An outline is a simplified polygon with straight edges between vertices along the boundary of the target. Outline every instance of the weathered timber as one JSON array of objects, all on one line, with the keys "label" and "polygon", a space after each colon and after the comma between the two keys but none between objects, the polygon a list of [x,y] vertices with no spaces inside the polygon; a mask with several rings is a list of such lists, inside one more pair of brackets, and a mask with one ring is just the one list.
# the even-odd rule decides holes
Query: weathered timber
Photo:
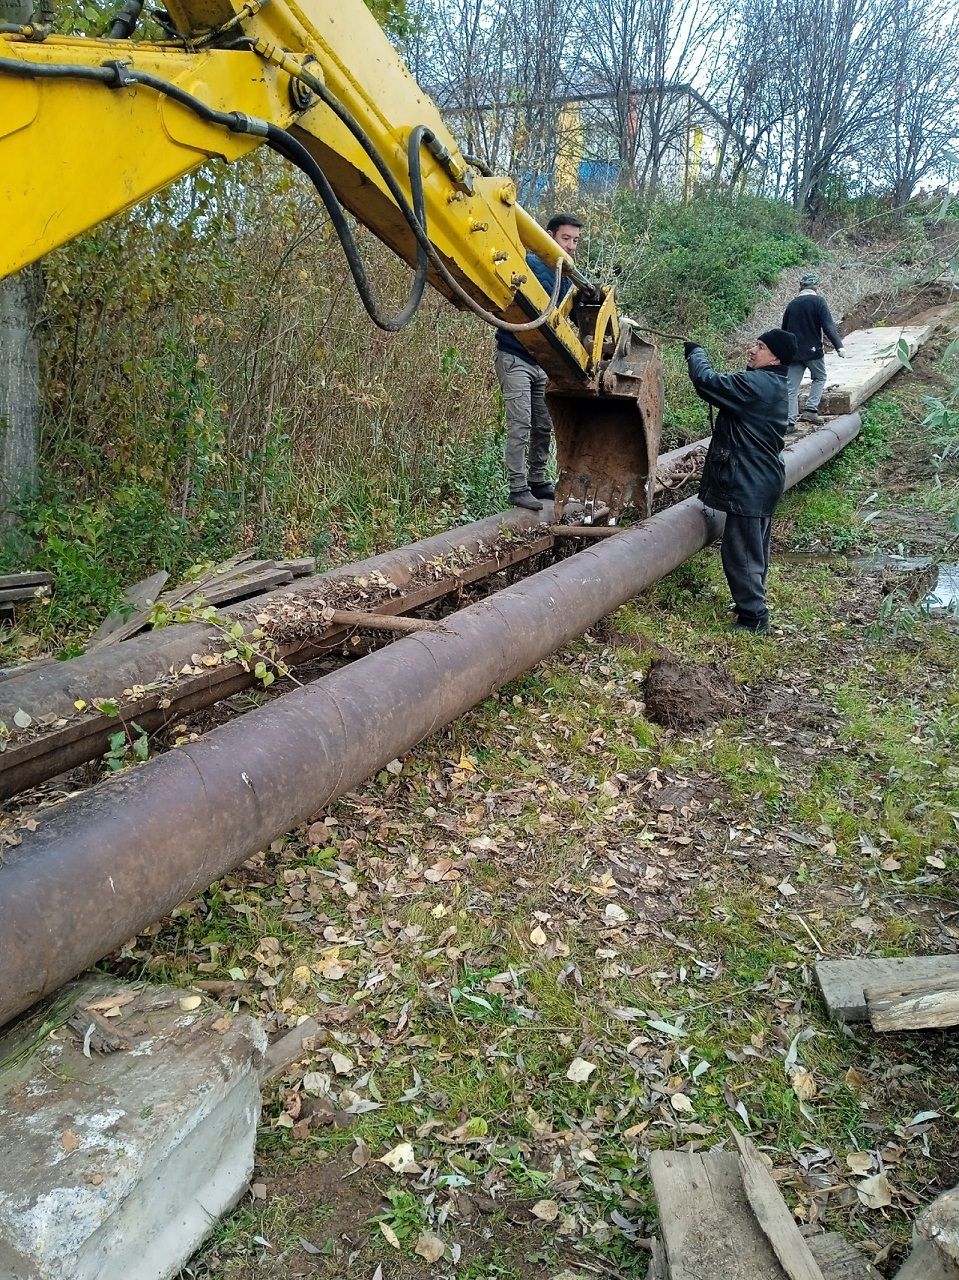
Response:
[{"label": "weathered timber", "polygon": [[562,538],[597,539],[609,537],[624,532],[620,526],[586,525],[549,525],[551,534],[555,537]]},{"label": "weathered timber", "polygon": [[289,571],[295,578],[309,576],[315,574],[317,562],[315,557],[302,557],[293,559],[281,559],[275,561],[276,568]]},{"label": "weathered timber", "polygon": [[784,1280],[788,1277],[752,1210],[743,1183],[740,1158],[733,1152],[696,1153],[654,1150],[648,1161],[659,1212],[661,1234],[666,1248],[671,1280]]},{"label": "weathered timber", "polygon": [[306,1041],[314,1039],[322,1034],[322,1029],[314,1018],[308,1017],[268,1047],[265,1054],[261,1070],[261,1080],[264,1084],[279,1075],[309,1051],[304,1046]]},{"label": "weathered timber", "polygon": [[851,412],[863,403],[904,367],[898,353],[899,343],[903,343],[910,357],[935,331],[936,323],[905,327],[894,326],[872,328],[855,331],[844,339],[845,359],[830,353],[826,355],[827,384],[819,407],[821,412],[838,414]]},{"label": "weathered timber", "polygon": [[0,589],[4,589],[29,586],[52,585],[54,581],[52,574],[42,571],[30,571],[14,574],[0,575]]},{"label": "weathered timber", "polygon": [[653,1239],[652,1243],[651,1256],[647,1272],[646,1280],[670,1280],[669,1270],[664,1247],[660,1239]]},{"label": "weathered timber", "polygon": [[935,979],[866,986],[865,991],[870,1023],[876,1031],[897,1031],[947,1027],[959,1024],[959,974],[952,978]]},{"label": "weathered timber", "polygon": [[889,958],[855,958],[831,961],[820,961],[814,969],[830,1017],[848,1022],[867,1021],[869,1016],[864,987],[928,980],[946,981],[959,976],[959,955],[938,956]]},{"label": "weathered timber", "polygon": [[47,584],[38,584],[0,589],[0,605],[10,605],[20,602],[41,599],[49,599],[52,594],[52,587]]},{"label": "weathered timber", "polygon": [[202,599],[205,605],[218,606],[243,600],[291,583],[294,577],[290,571],[273,567],[263,570],[241,575],[230,575],[226,580],[221,582],[214,579],[208,579],[193,585],[192,589],[185,596],[184,603],[188,603],[193,599]]},{"label": "weathered timber", "polygon": [[881,1280],[879,1274],[858,1248],[837,1232],[813,1234],[804,1238],[822,1273],[825,1280]]},{"label": "weathered timber", "polygon": [[733,1138],[739,1154],[743,1184],[748,1201],[757,1220],[789,1280],[823,1280],[822,1272],[811,1253],[768,1170],[751,1142],[734,1131]]},{"label": "weathered timber", "polygon": [[398,615],[393,616],[352,610],[332,610],[330,625],[406,634],[426,630],[435,630],[439,624],[432,621]]},{"label": "weathered timber", "polygon": [[134,634],[148,623],[149,613],[169,578],[169,574],[162,570],[132,586],[125,593],[121,605],[107,616],[87,644],[87,651],[102,645],[117,643],[123,639]]}]

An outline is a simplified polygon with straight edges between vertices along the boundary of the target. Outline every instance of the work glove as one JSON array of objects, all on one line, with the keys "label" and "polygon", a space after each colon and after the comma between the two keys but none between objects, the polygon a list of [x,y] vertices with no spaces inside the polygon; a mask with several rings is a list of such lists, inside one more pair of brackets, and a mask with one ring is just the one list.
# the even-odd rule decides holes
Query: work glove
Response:
[{"label": "work glove", "polygon": [[842,358],[846,358],[846,354],[845,349],[841,347],[837,348],[835,353],[838,357]]},{"label": "work glove", "polygon": [[684,356],[687,360],[694,350],[701,349],[701,344],[697,342],[687,340],[684,343]]}]

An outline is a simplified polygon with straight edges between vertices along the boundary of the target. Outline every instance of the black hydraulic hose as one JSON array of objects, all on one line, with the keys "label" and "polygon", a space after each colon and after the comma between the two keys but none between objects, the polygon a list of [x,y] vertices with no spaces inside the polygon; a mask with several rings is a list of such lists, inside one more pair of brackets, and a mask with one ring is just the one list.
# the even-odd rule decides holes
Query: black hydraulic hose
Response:
[{"label": "black hydraulic hose", "polygon": [[[343,248],[351,274],[364,307],[376,325],[388,331],[398,331],[411,320],[420,303],[427,279],[428,257],[418,246],[416,270],[408,299],[402,310],[394,316],[384,316],[380,311],[354,237],[338,198],[322,169],[305,147],[288,133],[276,126],[267,125],[266,144],[300,169],[310,178],[322,200]],[[418,153],[413,164],[413,138],[411,134],[411,174],[414,202],[420,212],[423,206],[423,193]]]},{"label": "black hydraulic hose", "polygon": [[113,20],[109,29],[107,39],[129,39],[137,25],[143,8],[144,0],[126,0],[122,8]]},{"label": "black hydraulic hose", "polygon": [[411,207],[406,196],[362,126],[317,77],[301,69],[297,74],[348,127],[376,167],[418,242],[417,265],[409,300],[397,318],[381,316],[343,210],[325,174],[306,148],[285,131],[243,112],[221,112],[172,83],[117,61],[94,68],[67,64],[35,64],[0,57],[0,71],[23,78],[72,78],[95,81],[113,89],[142,84],[177,101],[206,121],[235,132],[259,136],[310,176],[323,200],[345,251],[350,269],[365,306],[373,321],[385,328],[396,329],[414,301],[413,312],[422,295],[421,254],[425,256],[452,291],[468,309],[494,327],[511,332],[534,331],[546,323],[558,305],[564,260],[558,262],[549,306],[534,320],[518,324],[508,323],[479,305],[453,277],[427,235],[420,167],[420,146],[437,143],[431,129],[421,125],[412,131],[410,141],[411,185],[418,208]]}]

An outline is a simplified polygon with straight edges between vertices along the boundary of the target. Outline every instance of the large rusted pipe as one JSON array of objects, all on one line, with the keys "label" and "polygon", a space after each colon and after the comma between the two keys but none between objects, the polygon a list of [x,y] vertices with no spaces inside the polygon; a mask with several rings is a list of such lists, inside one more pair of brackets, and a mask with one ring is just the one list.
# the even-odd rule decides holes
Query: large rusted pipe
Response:
[{"label": "large rusted pipe", "polygon": [[[124,689],[150,685],[190,662],[193,654],[209,652],[222,642],[222,631],[206,624],[186,623],[144,633],[119,645],[94,651],[63,663],[55,663],[18,675],[14,672],[0,682],[0,721],[12,728],[17,711],[23,709],[36,720],[45,715],[73,716],[75,701],[80,698],[90,705],[95,698],[118,698]],[[333,570],[297,580],[273,592],[217,611],[226,616],[250,616],[276,595],[315,593],[324,584],[379,573],[402,589],[419,566],[463,548],[479,555],[506,532],[535,528],[541,521],[528,511],[511,510]]]},{"label": "large rusted pipe", "polygon": [[[348,790],[569,641],[717,537],[725,520],[692,498],[447,618],[441,630],[410,636],[205,736],[48,811],[0,867],[0,1025]],[[859,430],[859,416],[850,414],[787,450],[787,483],[792,485],[842,448]]]}]

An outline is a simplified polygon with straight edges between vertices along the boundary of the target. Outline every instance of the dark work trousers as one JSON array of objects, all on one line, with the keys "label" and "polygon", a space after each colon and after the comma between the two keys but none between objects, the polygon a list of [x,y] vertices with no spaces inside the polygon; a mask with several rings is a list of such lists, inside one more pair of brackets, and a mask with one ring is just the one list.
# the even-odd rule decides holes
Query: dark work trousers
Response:
[{"label": "dark work trousers", "polygon": [[545,401],[547,375],[540,366],[508,352],[498,352],[495,357],[495,367],[504,398],[507,434],[505,457],[511,494],[524,492],[531,484],[545,483],[550,446],[552,425]]},{"label": "dark work trousers", "polygon": [[721,548],[721,560],[739,620],[744,625],[764,630],[768,625],[768,612],[766,602],[766,581],[769,563],[772,518],[727,514]]}]

